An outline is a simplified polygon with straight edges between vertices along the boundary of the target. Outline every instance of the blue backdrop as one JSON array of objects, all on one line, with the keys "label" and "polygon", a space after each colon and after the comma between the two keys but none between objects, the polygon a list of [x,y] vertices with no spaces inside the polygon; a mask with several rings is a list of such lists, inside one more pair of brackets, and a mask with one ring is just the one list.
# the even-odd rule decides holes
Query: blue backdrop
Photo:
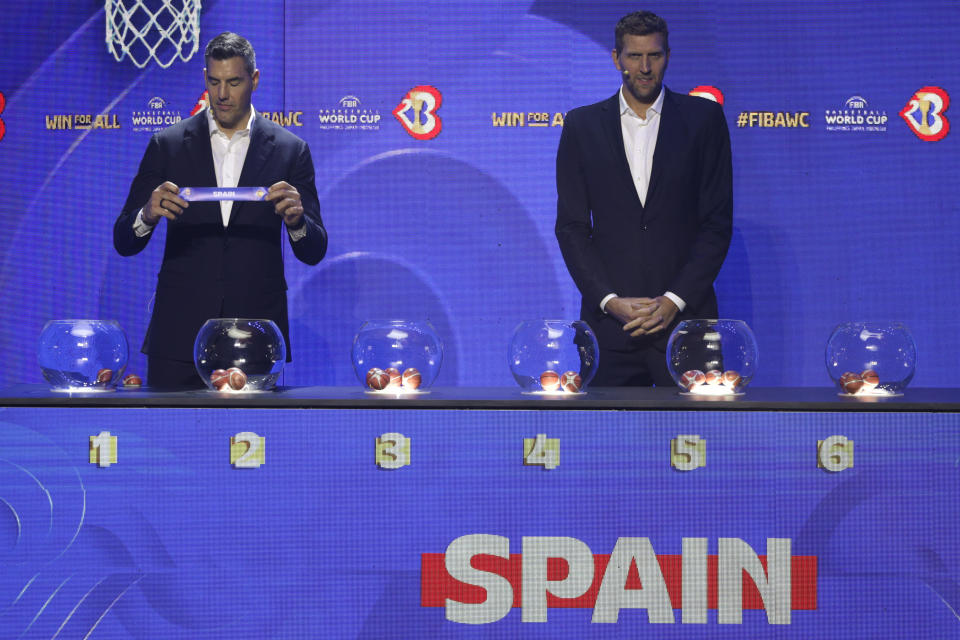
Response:
[{"label": "blue backdrop", "polygon": [[[552,236],[555,212],[554,156],[564,112],[614,94],[620,82],[609,56],[615,20],[638,5],[597,1],[439,2],[266,0],[234,2],[204,0],[200,17],[199,47],[222,30],[239,30],[255,44],[262,76],[253,104],[311,144],[330,249],[323,264],[309,269],[287,254],[295,361],[285,373],[285,384],[355,384],[348,355],[353,336],[364,320],[375,317],[430,318],[447,348],[440,385],[511,385],[505,350],[514,327],[524,318],[576,317],[579,299]],[[958,238],[957,131],[929,142],[900,114],[916,91],[929,86],[960,96],[960,5],[951,0],[917,2],[654,2],[646,5],[669,21],[672,55],[665,83],[678,92],[709,85],[721,91],[731,132],[735,171],[735,229],[731,250],[717,284],[722,316],[743,319],[755,330],[761,352],[756,385],[827,385],[822,350],[833,327],[844,320],[900,319],[914,331],[921,357],[914,386],[952,386],[960,347],[955,315],[960,296]],[[144,337],[162,242],[162,230],[143,254],[122,260],[111,247],[111,229],[153,127],[188,115],[202,93],[202,54],[162,67],[115,60],[105,44],[105,5],[90,1],[3,3],[0,13],[0,93],[4,95],[0,149],[0,384],[41,380],[34,349],[41,326],[50,318],[98,317],[119,319],[135,352]],[[443,99],[429,140],[416,139],[392,113],[411,88],[433,86]],[[928,124],[948,121],[957,108],[930,112]],[[788,113],[797,126],[759,126]],[[828,122],[849,115],[855,123],[844,128]],[[144,370],[139,353],[129,368]]]},{"label": "blue backdrop", "polygon": [[[960,637],[957,531],[960,440],[956,414],[663,411],[264,410],[5,408],[0,413],[5,448],[0,455],[0,638],[157,640],[384,638],[724,638],[951,639]],[[795,592],[789,624],[771,624],[764,610],[744,610],[740,624],[720,623],[715,605],[702,624],[682,623],[679,598],[672,599],[673,624],[650,624],[647,610],[624,608],[616,624],[592,624],[592,607],[549,609],[545,623],[525,623],[517,607],[495,622],[476,626],[447,621],[444,607],[423,602],[435,573],[422,568],[423,554],[444,554],[453,541],[476,533],[508,537],[510,553],[521,554],[524,536],[576,538],[596,554],[610,554],[620,537],[648,538],[657,555],[680,555],[683,538],[705,538],[709,555],[717,555],[719,538],[739,538],[758,555],[770,554],[770,539],[789,539],[792,557],[816,558],[815,608],[804,608]],[[230,439],[242,431],[262,436],[263,465],[236,470],[230,463]],[[391,431],[408,439],[408,464],[392,471],[377,466],[378,438]],[[704,466],[683,472],[671,467],[671,440],[701,436]],[[847,437],[851,467],[833,472],[818,467],[818,442],[833,436]],[[539,434],[556,440],[559,465],[552,469],[524,463],[525,441]],[[89,463],[89,440],[105,431],[116,438],[116,462],[105,466]]]}]

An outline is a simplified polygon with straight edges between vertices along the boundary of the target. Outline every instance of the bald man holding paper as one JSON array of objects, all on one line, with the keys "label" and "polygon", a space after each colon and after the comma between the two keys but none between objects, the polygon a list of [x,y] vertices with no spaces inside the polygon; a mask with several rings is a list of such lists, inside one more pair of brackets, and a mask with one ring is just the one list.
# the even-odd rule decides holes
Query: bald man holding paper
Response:
[{"label": "bald man holding paper", "polygon": [[291,353],[281,238],[286,235],[295,256],[305,264],[316,265],[326,253],[327,235],[321,220],[312,159],[306,142],[266,118],[258,117],[250,99],[260,80],[253,49],[247,40],[233,33],[223,33],[211,40],[205,51],[204,74],[210,105],[196,114],[152,136],[123,209],[114,226],[114,246],[121,255],[130,256],[144,250],[161,218],[167,219],[166,243],[149,327],[142,347],[148,358],[147,385],[159,389],[203,388],[203,383],[193,365],[193,346],[196,335],[206,319],[220,317],[267,318],[277,323],[287,343],[288,361]]}]

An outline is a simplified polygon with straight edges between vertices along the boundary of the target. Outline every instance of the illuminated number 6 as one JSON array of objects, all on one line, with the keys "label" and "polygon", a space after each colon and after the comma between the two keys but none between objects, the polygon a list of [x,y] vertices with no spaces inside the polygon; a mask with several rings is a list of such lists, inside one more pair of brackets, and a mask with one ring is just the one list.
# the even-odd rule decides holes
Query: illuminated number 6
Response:
[{"label": "illuminated number 6", "polygon": [[852,445],[845,436],[836,435],[829,437],[822,442],[819,449],[818,454],[820,465],[825,469],[832,472],[837,472],[842,471],[851,467],[851,453],[850,449]]}]

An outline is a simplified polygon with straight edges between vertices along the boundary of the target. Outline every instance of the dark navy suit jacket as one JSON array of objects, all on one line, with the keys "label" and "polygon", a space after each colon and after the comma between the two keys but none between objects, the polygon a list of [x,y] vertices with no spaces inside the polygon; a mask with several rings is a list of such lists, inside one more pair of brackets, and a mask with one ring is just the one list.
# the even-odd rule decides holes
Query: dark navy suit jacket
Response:
[{"label": "dark navy suit jacket", "polygon": [[[176,222],[167,221],[165,250],[158,277],[152,317],[143,346],[144,354],[192,362],[194,338],[208,318],[225,317],[268,318],[279,326],[287,343],[288,360],[291,356],[281,241],[287,234],[272,202],[234,202],[228,227],[223,226],[219,202],[192,202]],[[126,257],[144,249],[153,233],[137,238],[133,229],[134,219],[157,186],[168,180],[180,187],[217,187],[206,112],[201,112],[152,136],[122,211],[114,226],[114,248]],[[307,235],[291,245],[295,256],[305,264],[316,264],[324,257],[328,238],[321,220],[312,160],[308,146],[303,140],[267,119],[257,116],[251,126],[251,141],[237,186],[268,186],[285,179],[301,194]]]},{"label": "dark navy suit jacket", "polygon": [[655,345],[663,349],[673,325],[653,336],[632,339],[617,319],[600,311],[600,301],[610,293],[632,297],[657,297],[669,290],[684,300],[687,308],[673,322],[686,318],[716,318],[718,313],[713,284],[728,250],[732,232],[732,169],[729,134],[721,106],[711,101],[666,90],[646,201],[642,206],[635,188],[626,157],[620,123],[619,92],[607,100],[570,111],[566,116],[557,154],[558,207],[556,233],[563,258],[582,296],[581,318],[595,330],[601,348],[625,351]]}]

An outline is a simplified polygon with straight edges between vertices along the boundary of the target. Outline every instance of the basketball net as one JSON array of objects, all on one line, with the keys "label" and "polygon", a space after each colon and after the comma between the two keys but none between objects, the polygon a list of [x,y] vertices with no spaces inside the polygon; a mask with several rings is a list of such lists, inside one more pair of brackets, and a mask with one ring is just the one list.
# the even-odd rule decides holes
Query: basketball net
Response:
[{"label": "basketball net", "polygon": [[157,0],[151,3],[155,9],[148,7],[145,0],[105,0],[106,28],[106,41],[108,49],[119,63],[126,55],[138,68],[144,68],[152,58],[161,68],[168,68],[178,57],[186,63],[199,49],[199,21],[201,0]]}]

